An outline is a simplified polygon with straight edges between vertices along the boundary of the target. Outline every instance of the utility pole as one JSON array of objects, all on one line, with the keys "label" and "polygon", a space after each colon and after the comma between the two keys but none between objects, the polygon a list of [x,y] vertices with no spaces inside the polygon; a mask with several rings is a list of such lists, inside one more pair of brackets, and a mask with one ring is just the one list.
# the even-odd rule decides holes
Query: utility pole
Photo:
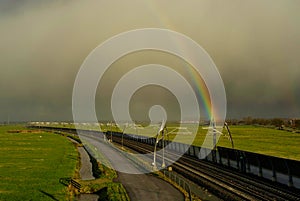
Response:
[{"label": "utility pole", "polygon": [[227,130],[229,137],[229,138],[231,142],[232,149],[234,149],[234,144],[230,129],[229,128],[228,124],[226,121],[224,124]]},{"label": "utility pole", "polygon": [[123,145],[123,138],[126,127],[127,129],[128,124],[126,123],[124,126],[124,128],[122,132],[122,150],[124,148]]},{"label": "utility pole", "polygon": [[215,123],[214,119],[212,119],[213,134],[213,144],[212,157],[212,161],[215,162],[217,161],[216,154],[216,142],[217,144],[216,137],[216,132],[217,134],[216,125],[216,121]]},{"label": "utility pole", "polygon": [[212,125],[213,123],[213,144],[214,148],[212,149],[216,150],[216,143],[217,145],[216,138],[216,124],[214,120],[213,119]]},{"label": "utility pole", "polygon": [[[159,143],[159,137],[160,133],[162,133],[162,137],[164,140],[164,135],[163,130],[164,132],[166,122],[163,120],[159,129],[156,136],[156,139],[154,147],[154,154],[153,161],[152,165],[153,165],[155,171],[157,169],[156,162],[156,154],[157,150],[156,152],[158,141]],[[165,167],[164,156],[164,141],[162,144],[163,154],[163,158],[162,167]]]},{"label": "utility pole", "polygon": [[111,133],[110,131],[111,135],[111,142],[113,142],[112,135],[112,120],[110,123],[110,129]]},{"label": "utility pole", "polygon": [[164,149],[165,151],[164,144],[164,132],[165,126],[164,129],[160,132],[162,132],[162,168],[165,168],[165,159],[164,154],[165,156]]}]

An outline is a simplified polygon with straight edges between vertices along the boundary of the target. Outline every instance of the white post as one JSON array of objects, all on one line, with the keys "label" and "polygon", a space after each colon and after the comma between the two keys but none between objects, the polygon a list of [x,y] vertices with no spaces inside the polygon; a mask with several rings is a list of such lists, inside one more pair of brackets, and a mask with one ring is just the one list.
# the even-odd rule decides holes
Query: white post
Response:
[{"label": "white post", "polygon": [[216,153],[216,142],[217,144],[216,139],[216,135],[217,131],[216,128],[216,124],[214,120],[215,119],[212,119],[213,129],[213,146],[212,157],[212,161],[215,162],[216,162],[217,158]]},{"label": "white post", "polygon": [[162,157],[162,168],[165,168],[165,164],[164,153],[164,128],[162,131],[162,152],[163,150]]},{"label": "white post", "polygon": [[110,124],[111,136],[111,142],[113,142],[112,137],[112,120]]},{"label": "white post", "polygon": [[125,130],[127,127],[127,122],[124,126],[124,128],[122,132],[122,150],[124,148],[123,145],[123,138]]},{"label": "white post", "polygon": [[153,165],[154,170],[157,170],[156,161],[156,152],[158,140],[159,135],[159,131],[156,136],[156,139],[154,147],[154,156],[152,165]]},{"label": "white post", "polygon": [[[163,131],[165,127],[165,121],[163,120],[161,125],[157,133],[156,138],[155,144],[154,147],[154,156],[152,165],[154,166],[154,170],[158,169],[157,168],[156,163],[156,153],[157,145],[159,141],[158,138],[159,138],[159,134],[162,133],[162,137],[164,141],[164,134]],[[165,167],[164,158],[164,147],[161,148],[163,148],[163,158],[162,167]],[[162,146],[164,146],[164,142],[163,142]]]}]

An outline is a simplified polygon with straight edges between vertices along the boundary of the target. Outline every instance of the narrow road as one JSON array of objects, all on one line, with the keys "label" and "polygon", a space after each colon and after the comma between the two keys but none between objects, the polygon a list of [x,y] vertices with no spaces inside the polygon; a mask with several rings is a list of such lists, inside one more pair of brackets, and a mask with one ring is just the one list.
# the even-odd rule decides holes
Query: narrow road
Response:
[{"label": "narrow road", "polygon": [[148,201],[155,201],[153,200],[162,201],[160,200],[169,201],[175,201],[184,200],[184,196],[178,190],[168,183],[160,179],[150,175],[140,174],[132,174],[120,173],[119,171],[118,176],[118,181],[120,181],[123,185],[127,191],[131,201],[141,201],[139,200]]},{"label": "narrow road", "polygon": [[115,149],[112,149],[108,143],[104,141],[99,139],[99,136],[91,135],[90,137],[86,136],[80,136],[85,140],[92,145],[107,158],[113,167],[117,167],[121,165],[125,168],[123,172],[140,172],[140,174],[130,174],[118,172],[118,181],[122,183],[127,191],[131,201],[141,201],[139,200],[148,201],[162,201],[160,200],[169,201],[177,201],[184,200],[184,195],[170,184],[162,180],[150,175],[142,173],[135,164]]},{"label": "narrow road", "polygon": [[[80,155],[80,161],[81,167],[79,172],[81,180],[88,180],[95,179],[94,175],[93,177],[92,167],[92,163],[90,162],[90,158],[84,147],[77,147],[77,149]],[[77,201],[98,201],[99,197],[97,194],[81,194],[74,199]],[[78,144],[78,142],[70,138],[69,138],[73,143]]]},{"label": "narrow road", "polygon": [[78,152],[80,153],[81,163],[81,167],[79,172],[82,180],[91,180],[96,178],[93,176],[92,167],[92,163],[90,162],[90,158],[88,154],[84,148],[85,147],[78,147]]}]

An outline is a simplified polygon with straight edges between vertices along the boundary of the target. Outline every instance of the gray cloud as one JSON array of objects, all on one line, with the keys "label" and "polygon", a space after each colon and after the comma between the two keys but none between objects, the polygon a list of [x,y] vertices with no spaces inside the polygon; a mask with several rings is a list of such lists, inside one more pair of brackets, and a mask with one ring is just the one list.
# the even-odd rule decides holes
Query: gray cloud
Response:
[{"label": "gray cloud", "polygon": [[71,106],[72,90],[76,74],[85,58],[90,51],[106,39],[116,34],[136,28],[153,27],[169,28],[187,35],[204,47],[212,57],[219,69],[225,84],[228,102],[228,117],[252,116],[269,117],[279,116],[288,117],[300,116],[300,90],[299,86],[300,64],[300,24],[299,1],[291,0],[239,1],[233,0],[224,2],[216,1],[192,1],[188,3],[179,1],[93,1],[35,1],[31,0],[23,1],[10,1],[6,0],[0,2],[0,95],[0,121],[5,121],[9,115],[11,120],[72,120]]}]

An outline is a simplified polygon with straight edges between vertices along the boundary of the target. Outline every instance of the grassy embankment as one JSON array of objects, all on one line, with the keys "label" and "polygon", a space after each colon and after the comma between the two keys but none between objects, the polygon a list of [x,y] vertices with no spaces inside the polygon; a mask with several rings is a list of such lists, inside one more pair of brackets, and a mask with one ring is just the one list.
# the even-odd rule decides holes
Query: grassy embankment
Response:
[{"label": "grassy embankment", "polygon": [[[88,153],[92,164],[93,177],[94,175],[95,179],[93,180],[81,180],[78,176],[74,180],[81,185],[80,192],[76,189],[72,189],[75,194],[84,193],[88,193],[88,194],[92,193],[100,195],[100,200],[105,200],[112,201],[116,200],[123,201],[128,201],[130,200],[125,189],[121,183],[112,181],[118,176],[116,172],[111,166],[108,160],[100,153],[92,149],[92,153]],[[82,146],[80,138],[71,134],[63,132],[56,132],[63,136],[71,138],[76,141],[80,143],[75,146]],[[93,156],[100,159],[101,163],[94,158]],[[87,142],[86,143],[87,146]]]},{"label": "grassy embankment", "polygon": [[[73,177],[78,159],[78,154],[76,149],[72,143],[62,136],[44,132],[24,132],[24,128],[20,126],[0,126],[0,140],[1,144],[0,149],[1,156],[0,159],[0,200],[6,201],[15,200],[69,200],[71,196],[66,186],[60,183],[58,179],[65,177]],[[7,132],[10,130],[23,130],[23,132]]]},{"label": "grassy embankment", "polygon": [[[74,194],[76,194],[76,189],[68,187],[59,181],[62,178],[70,178],[79,177],[78,173],[79,165],[79,156],[76,147],[65,136],[71,137],[77,141],[76,136],[65,134],[60,135],[36,130],[29,130],[21,126],[0,126],[0,140],[1,144],[0,149],[1,153],[0,162],[0,201],[39,200],[74,200]],[[114,183],[113,180],[117,175],[114,171],[92,159],[94,176],[98,179],[87,181],[83,181],[76,179],[82,186],[81,193],[98,193],[103,199],[110,200],[129,200],[124,187],[119,183]]]},{"label": "grassy embankment", "polygon": [[[230,126],[234,143],[236,149],[244,150],[268,155],[297,160],[300,160],[300,134],[286,131],[282,130],[278,130],[274,128],[269,128],[257,126]],[[218,146],[230,147],[230,143],[225,137],[221,137]]]},{"label": "grassy embankment", "polygon": [[[118,176],[116,172],[112,167],[108,160],[105,158],[98,152],[94,151],[90,156],[92,164],[93,174],[93,176],[97,179],[91,180],[83,180],[77,179],[77,183],[78,181],[81,185],[82,187],[81,189],[81,193],[95,193],[99,195],[102,201],[103,200],[113,201],[115,200],[124,201],[128,201],[130,200],[125,189],[121,183],[112,181]],[[94,158],[93,156],[94,156],[99,159],[101,159],[101,163]]]}]

